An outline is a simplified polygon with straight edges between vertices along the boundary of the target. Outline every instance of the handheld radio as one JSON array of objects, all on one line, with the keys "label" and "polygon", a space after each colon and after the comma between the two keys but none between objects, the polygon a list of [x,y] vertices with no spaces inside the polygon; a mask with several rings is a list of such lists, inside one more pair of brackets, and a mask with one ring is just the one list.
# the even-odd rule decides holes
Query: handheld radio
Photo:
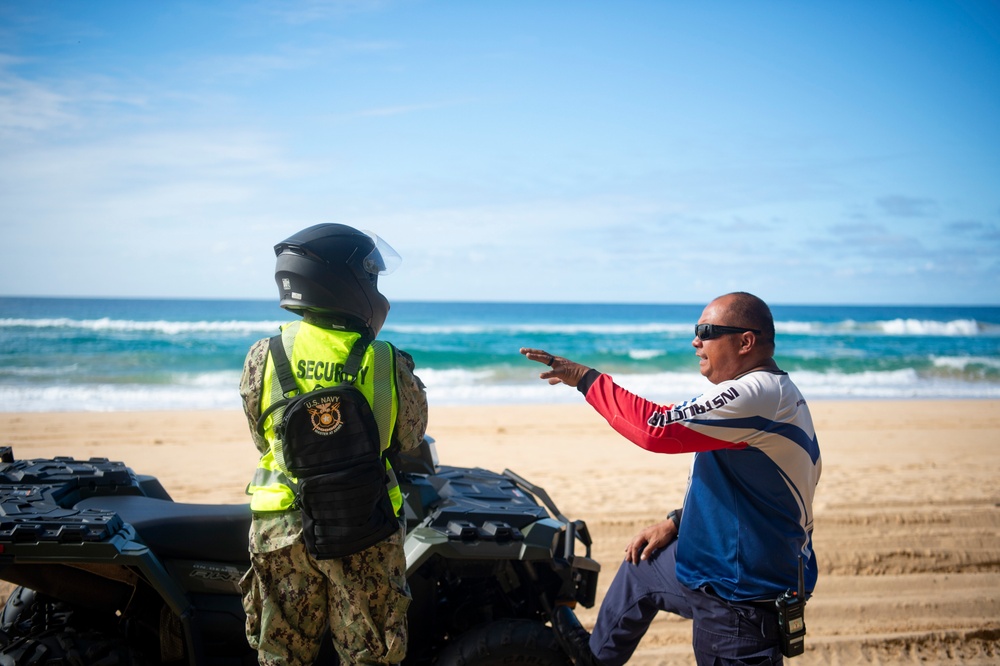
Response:
[{"label": "handheld radio", "polygon": [[781,651],[785,657],[794,657],[800,655],[804,652],[804,640],[806,633],[806,628],[804,620],[804,609],[806,604],[804,586],[804,568],[803,559],[800,554],[798,561],[798,587],[797,591],[789,590],[784,593],[775,601],[780,629]]}]

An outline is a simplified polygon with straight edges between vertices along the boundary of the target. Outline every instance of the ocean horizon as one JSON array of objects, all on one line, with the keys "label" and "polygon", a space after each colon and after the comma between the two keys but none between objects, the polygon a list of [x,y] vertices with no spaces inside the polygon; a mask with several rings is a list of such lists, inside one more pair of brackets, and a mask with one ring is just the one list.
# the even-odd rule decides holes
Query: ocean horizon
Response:
[{"label": "ocean horizon", "polygon": [[[272,300],[235,300],[0,297],[0,411],[126,411],[212,409],[241,409],[237,387],[246,351],[255,340],[275,334],[282,323],[295,319]],[[668,404],[694,397],[711,386],[700,374],[690,340],[704,304],[647,304],[396,301],[379,336],[412,354],[432,405],[580,403],[577,391],[538,380],[541,367],[518,354],[521,346],[542,348],[612,374],[618,383],[649,399]],[[772,305],[776,326],[776,360],[809,399],[1000,399],[1000,306],[937,306]]]}]

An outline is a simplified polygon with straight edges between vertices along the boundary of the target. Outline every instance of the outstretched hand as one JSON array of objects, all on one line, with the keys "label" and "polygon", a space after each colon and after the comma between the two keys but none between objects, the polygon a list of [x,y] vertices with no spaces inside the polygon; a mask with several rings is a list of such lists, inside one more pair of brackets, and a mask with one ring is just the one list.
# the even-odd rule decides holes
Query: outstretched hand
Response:
[{"label": "outstretched hand", "polygon": [[542,373],[538,376],[552,384],[562,383],[575,388],[591,368],[562,357],[554,356],[543,350],[525,348],[521,348],[520,353],[530,360],[548,365],[550,369]]},{"label": "outstretched hand", "polygon": [[659,523],[647,527],[640,531],[629,543],[625,549],[625,559],[632,564],[636,564],[651,557],[654,553],[670,544],[677,537],[677,528],[672,520],[668,519]]}]

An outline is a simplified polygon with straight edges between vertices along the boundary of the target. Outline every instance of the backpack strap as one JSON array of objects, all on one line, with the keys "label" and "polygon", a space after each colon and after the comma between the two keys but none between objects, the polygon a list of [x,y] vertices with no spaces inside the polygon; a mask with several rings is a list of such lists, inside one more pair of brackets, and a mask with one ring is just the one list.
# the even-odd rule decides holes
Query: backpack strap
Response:
[{"label": "backpack strap", "polygon": [[256,425],[257,432],[263,436],[264,430],[264,424],[268,417],[279,408],[283,408],[291,397],[298,392],[290,362],[283,344],[282,335],[278,334],[269,339],[269,349],[282,392],[283,399],[273,401],[261,414],[257,420]]},{"label": "backpack strap", "polygon": [[[300,392],[294,378],[294,374],[284,345],[282,335],[278,334],[269,339],[269,349],[282,392],[283,399],[274,401],[258,418],[256,426],[259,433],[263,436],[264,422],[276,410],[285,406],[289,399]],[[344,374],[350,377],[350,383],[356,378],[368,346],[372,343],[372,339],[362,334],[353,345],[344,365]],[[376,415],[376,421],[382,433],[382,423]],[[391,413],[385,420],[387,428],[391,418]],[[391,410],[391,387],[389,409]],[[379,347],[385,345],[376,345],[376,354]],[[377,369],[376,374],[382,374]]]},{"label": "backpack strap", "polygon": [[274,363],[276,372],[282,391],[283,395],[286,399],[299,392],[294,377],[291,365],[286,352],[281,334],[277,334],[269,339],[269,350]]},{"label": "backpack strap", "polygon": [[343,373],[350,377],[349,382],[352,383],[356,379],[366,352],[368,347],[372,344],[372,339],[366,335],[362,334],[356,341],[348,355],[344,365]]}]

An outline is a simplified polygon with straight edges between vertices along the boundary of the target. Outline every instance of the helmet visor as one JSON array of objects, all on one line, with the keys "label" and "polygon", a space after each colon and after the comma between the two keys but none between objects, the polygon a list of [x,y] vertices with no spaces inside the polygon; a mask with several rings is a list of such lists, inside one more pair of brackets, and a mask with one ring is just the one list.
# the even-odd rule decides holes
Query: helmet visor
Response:
[{"label": "helmet visor", "polygon": [[402,260],[399,254],[386,242],[374,233],[368,231],[364,231],[374,242],[374,247],[370,253],[364,259],[362,264],[366,272],[375,275],[387,275],[393,272],[400,264]]}]

